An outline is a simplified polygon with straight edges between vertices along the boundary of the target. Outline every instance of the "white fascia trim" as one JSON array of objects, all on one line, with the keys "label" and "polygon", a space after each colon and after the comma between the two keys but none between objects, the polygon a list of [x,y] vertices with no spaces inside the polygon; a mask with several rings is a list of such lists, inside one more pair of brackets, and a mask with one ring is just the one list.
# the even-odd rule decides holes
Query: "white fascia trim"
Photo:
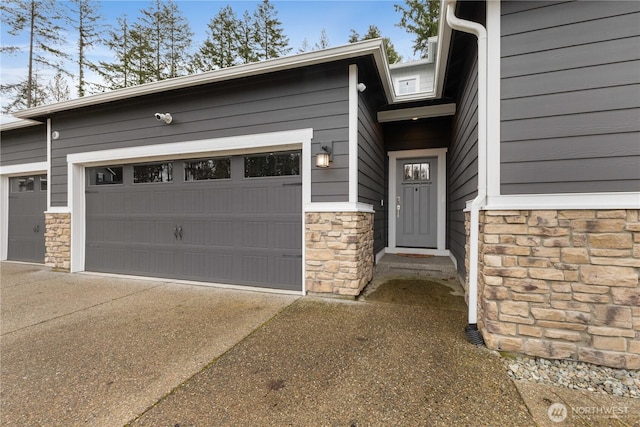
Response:
[{"label": "white fascia trim", "polygon": [[[283,57],[206,72],[149,83],[61,102],[44,106],[36,107],[14,113],[15,118],[29,118],[52,114],[58,112],[163,92],[241,78],[260,75],[314,65],[373,55],[382,76],[389,80],[389,73],[382,39],[378,38],[326,49]],[[388,99],[391,99],[392,90],[382,77],[383,83]]]},{"label": "white fascia trim", "polygon": [[6,131],[16,129],[41,125],[44,123],[33,120],[23,119],[18,119],[8,123],[0,124],[0,131]]},{"label": "white fascia trim", "polygon": [[448,103],[450,104],[445,104],[421,107],[408,108],[388,111],[382,111],[377,113],[377,118],[379,123],[409,120],[416,118],[428,118],[448,116],[455,115],[456,111],[456,103]]},{"label": "white fascia trim", "polygon": [[48,162],[33,162],[30,163],[2,166],[0,168],[0,260],[6,260],[8,253],[8,236],[9,196],[10,191],[9,184],[9,178],[12,176],[18,176],[26,174],[43,174],[48,173]]},{"label": "white fascia trim", "polygon": [[387,253],[397,253],[395,252],[389,252],[396,248],[396,194],[397,174],[396,161],[399,159],[419,157],[437,157],[438,173],[438,177],[437,198],[438,202],[437,213],[437,251],[444,253],[446,251],[446,211],[447,207],[446,198],[447,178],[446,158],[447,148],[438,148],[434,149],[426,149],[395,151],[388,152],[389,160],[389,188],[388,215],[389,245],[387,249]]},{"label": "white fascia trim", "polygon": [[487,37],[487,121],[487,192],[487,196],[499,196],[501,189],[500,177],[501,171],[501,67],[501,1],[487,1],[487,19],[486,23]]},{"label": "white fascia trim", "polygon": [[[67,155],[68,177],[68,208],[54,208],[66,212],[70,212],[73,219],[71,223],[71,272],[83,271],[85,263],[85,234],[86,230],[85,205],[85,168],[89,166],[101,165],[117,162],[124,163],[128,162],[183,158],[209,154],[238,154],[271,150],[302,149],[303,203],[311,199],[311,188],[310,177],[311,168],[310,151],[313,128],[295,130],[191,141],[97,151],[71,154]],[[302,281],[304,290],[305,263],[303,261]],[[303,228],[302,238],[303,258],[304,256],[304,238],[305,234]]]},{"label": "white fascia trim", "polygon": [[312,203],[305,203],[304,208],[304,213],[323,212],[361,212],[374,213],[375,211],[372,205],[364,203],[338,202],[314,202]]},{"label": "white fascia trim", "polygon": [[443,93],[445,76],[446,76],[446,69],[449,57],[450,43],[451,45],[452,30],[446,23],[444,16],[446,12],[446,0],[441,0],[440,5],[440,10],[438,34],[438,45],[434,80],[435,98],[441,98]]},{"label": "white fascia trim", "polygon": [[395,254],[401,254],[424,255],[443,256],[450,257],[450,251],[446,249],[432,249],[420,248],[398,247],[388,247],[384,249],[386,253]]},{"label": "white fascia trim", "polygon": [[562,209],[566,210],[591,209],[640,209],[640,192],[629,192],[625,193],[575,193],[516,195],[510,195],[491,197],[488,198],[488,202],[483,210],[555,210]]},{"label": "white fascia trim", "polygon": [[348,98],[349,118],[348,124],[349,162],[349,203],[358,203],[358,113],[359,93],[357,88],[358,80],[358,68],[356,64],[351,64],[349,67],[349,94]]},{"label": "white fascia trim", "polygon": [[26,174],[42,174],[47,173],[48,169],[48,162],[44,161],[45,162],[37,162],[21,164],[12,165],[0,166],[0,175],[13,176],[18,176]]}]

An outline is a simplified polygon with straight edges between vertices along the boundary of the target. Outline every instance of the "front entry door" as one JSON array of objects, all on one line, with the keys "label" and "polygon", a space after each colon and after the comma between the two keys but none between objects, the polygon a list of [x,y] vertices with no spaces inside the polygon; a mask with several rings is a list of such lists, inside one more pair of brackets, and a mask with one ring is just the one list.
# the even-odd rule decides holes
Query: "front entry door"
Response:
[{"label": "front entry door", "polygon": [[401,159],[397,160],[396,195],[396,246],[401,247],[424,248],[437,248],[437,157],[428,158],[421,158]]}]

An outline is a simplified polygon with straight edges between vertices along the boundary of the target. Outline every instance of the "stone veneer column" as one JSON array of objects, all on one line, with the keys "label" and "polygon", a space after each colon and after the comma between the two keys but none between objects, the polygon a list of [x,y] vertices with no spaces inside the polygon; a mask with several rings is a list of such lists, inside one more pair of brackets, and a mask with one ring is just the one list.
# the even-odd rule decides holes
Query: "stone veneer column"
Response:
[{"label": "stone veneer column", "polygon": [[619,368],[640,369],[640,226],[638,210],[544,210],[540,211],[485,211],[481,216],[479,275],[479,324],[488,348],[550,358],[566,358]]},{"label": "stone veneer column", "polygon": [[70,258],[71,232],[70,234],[71,217],[71,213],[45,213],[45,224],[46,228],[45,235],[45,265],[59,271],[70,271]]},{"label": "stone veneer column", "polygon": [[373,271],[373,214],[364,212],[323,212],[305,214],[306,276],[306,291],[313,293],[326,293],[350,296],[357,296],[372,277]]}]

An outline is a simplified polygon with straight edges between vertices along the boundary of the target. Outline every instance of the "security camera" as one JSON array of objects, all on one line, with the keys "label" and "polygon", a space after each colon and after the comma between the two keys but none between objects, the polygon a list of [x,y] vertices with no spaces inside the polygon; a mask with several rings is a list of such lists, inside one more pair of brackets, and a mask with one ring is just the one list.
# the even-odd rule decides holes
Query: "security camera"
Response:
[{"label": "security camera", "polygon": [[160,121],[164,121],[166,124],[170,124],[172,121],[172,117],[170,113],[155,113],[155,116],[156,120]]}]

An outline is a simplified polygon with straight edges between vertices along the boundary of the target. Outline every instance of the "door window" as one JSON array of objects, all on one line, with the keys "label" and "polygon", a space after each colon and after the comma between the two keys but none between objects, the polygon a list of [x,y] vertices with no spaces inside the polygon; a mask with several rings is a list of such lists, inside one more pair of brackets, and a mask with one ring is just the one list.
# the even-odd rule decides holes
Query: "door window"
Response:
[{"label": "door window", "polygon": [[404,182],[415,182],[430,181],[430,164],[427,162],[422,162],[420,163],[408,163],[404,164],[404,168],[403,179]]}]

